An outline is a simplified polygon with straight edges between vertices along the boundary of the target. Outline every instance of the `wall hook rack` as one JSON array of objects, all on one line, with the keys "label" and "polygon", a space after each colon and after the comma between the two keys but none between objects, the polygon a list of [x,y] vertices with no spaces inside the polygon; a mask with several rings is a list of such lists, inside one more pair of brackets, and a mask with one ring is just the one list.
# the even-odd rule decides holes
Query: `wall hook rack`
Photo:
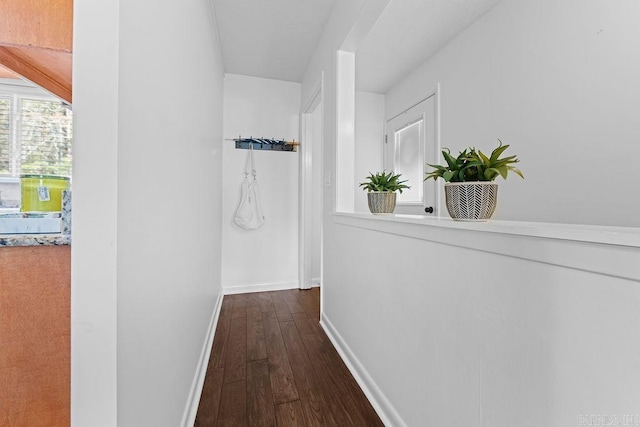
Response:
[{"label": "wall hook rack", "polygon": [[241,135],[237,138],[227,140],[235,141],[235,149],[249,149],[253,145],[253,150],[262,150],[281,151],[296,152],[299,143],[294,140],[292,141],[281,140],[265,138],[256,138],[252,137],[248,138],[242,138]]}]

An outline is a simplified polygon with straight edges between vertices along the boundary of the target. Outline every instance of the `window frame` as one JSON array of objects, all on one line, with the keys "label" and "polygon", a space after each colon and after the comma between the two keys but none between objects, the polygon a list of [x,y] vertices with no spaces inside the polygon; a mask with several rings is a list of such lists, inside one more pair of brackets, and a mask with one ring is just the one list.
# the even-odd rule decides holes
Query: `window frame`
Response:
[{"label": "window frame", "polygon": [[[424,175],[424,164],[425,152],[424,136],[426,124],[426,118],[424,113],[420,112],[419,114],[406,117],[398,126],[390,126],[393,119],[386,122],[385,147],[384,157],[385,170],[393,171],[395,173],[399,173],[398,162],[398,156],[400,149],[400,134],[409,128],[417,125],[419,126],[418,135],[418,153],[417,158],[420,171],[420,177]],[[425,200],[424,187],[421,177],[417,185],[417,199],[407,199],[402,197],[404,193],[397,196],[397,205],[412,206],[423,206]],[[400,179],[407,179],[405,175]]]},{"label": "window frame", "polygon": [[[15,152],[21,152],[19,135],[21,131],[19,119],[21,102],[22,98],[44,101],[53,101],[62,103],[70,106],[69,103],[56,96],[49,93],[25,80],[19,79],[14,79],[0,78],[0,97],[10,97],[11,101],[10,116],[11,120],[10,127],[10,132],[14,146],[10,148],[12,157],[15,156]],[[20,172],[15,173],[13,169],[9,175],[0,174],[0,178],[1,182],[16,183],[20,181]]]},{"label": "window frame", "polygon": [[[385,119],[383,149],[383,164],[386,169],[394,169],[394,164],[396,131],[417,122],[422,121],[422,145],[420,149],[422,173],[424,174],[426,163],[435,164],[439,163],[439,155],[441,150],[440,139],[440,86],[438,83],[433,90],[399,113]],[[422,202],[410,202],[399,199],[396,203],[396,213],[402,214],[423,215],[427,214],[436,216],[440,216],[440,207],[445,205],[439,185],[434,181],[421,181],[417,184],[422,186]]]}]

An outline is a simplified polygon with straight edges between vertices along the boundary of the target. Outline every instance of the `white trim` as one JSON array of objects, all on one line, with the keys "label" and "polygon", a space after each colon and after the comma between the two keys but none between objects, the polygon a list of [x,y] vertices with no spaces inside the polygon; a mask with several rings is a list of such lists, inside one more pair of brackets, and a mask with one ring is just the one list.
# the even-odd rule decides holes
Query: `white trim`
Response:
[{"label": "white trim", "polygon": [[[323,87],[324,75],[321,71],[319,82],[301,111],[300,118],[301,141],[299,163],[299,197],[298,222],[299,226],[298,235],[298,247],[299,251],[298,266],[298,280],[300,289],[307,289],[314,287],[311,276],[313,267],[312,248],[313,241],[312,237],[312,197],[314,193],[312,172],[315,168],[319,168],[322,175],[323,167],[322,155],[323,149],[324,107],[324,92]],[[319,159],[314,159],[312,154],[313,148],[309,143],[309,118],[320,107],[320,138],[310,144],[320,144],[321,155]],[[322,249],[322,229],[320,242],[314,242],[320,244]],[[323,191],[322,187],[314,191]],[[322,227],[322,218],[319,225]],[[321,204],[321,217],[323,209]],[[322,267],[322,259],[320,262]]]},{"label": "white trim", "polygon": [[[368,220],[409,224],[417,224],[432,227],[493,233],[571,241],[640,248],[640,227],[631,227],[588,225],[516,221],[500,220],[491,220],[484,222],[478,222],[456,221],[449,218],[439,217],[430,217],[422,215],[404,215],[398,214],[380,215],[345,213],[332,213],[334,219],[340,222],[349,218],[356,220]],[[378,226],[371,226],[373,230]]]},{"label": "white trim", "polygon": [[334,156],[334,211],[345,212],[353,212],[355,204],[355,193],[353,189],[355,182],[355,65],[355,53],[338,50],[336,54],[336,73],[335,98],[336,102]]},{"label": "white trim", "polygon": [[16,86],[23,87],[28,87],[33,88],[37,87],[34,84],[27,80],[21,77],[17,78],[0,78],[0,85]]},{"label": "white trim", "polygon": [[303,104],[302,113],[313,113],[318,106],[318,105],[322,104],[323,99],[322,94],[323,96],[323,72],[321,72],[320,77],[312,93],[307,101]]},{"label": "white trim", "polygon": [[356,356],[324,313],[322,313],[320,323],[325,332],[368,399],[383,423],[387,426],[404,427],[406,424]]},{"label": "white trim", "polygon": [[210,322],[196,370],[190,390],[189,395],[180,426],[185,427],[189,427],[194,425],[201,396],[211,352],[214,337],[221,309],[223,298],[223,293],[220,294],[217,299]]},{"label": "white trim", "polygon": [[7,95],[16,95],[28,97],[36,97],[37,99],[41,99],[55,101],[61,101],[61,99],[40,87],[25,79],[8,79],[0,78],[0,93]]},{"label": "white trim", "polygon": [[294,289],[298,289],[299,285],[297,282],[268,282],[266,283],[262,283],[241,285],[237,285],[223,286],[223,291],[224,295],[241,294],[245,293],[264,292],[283,290]]},{"label": "white trim", "polygon": [[[435,97],[434,101],[435,115],[434,119],[435,121],[435,156],[438,157],[442,149],[441,142],[441,127],[440,123],[441,115],[440,105],[441,95],[441,90],[440,83],[437,83],[435,89],[434,95]],[[442,186],[436,184],[435,189],[435,201],[434,210],[435,216],[440,216],[440,210],[446,206],[446,202],[443,198]]]},{"label": "white trim", "polygon": [[491,220],[487,222],[461,222],[443,218],[437,218],[415,215],[382,215],[334,213],[332,217],[334,223],[386,233],[496,254],[636,281],[640,281],[640,270],[637,266],[638,250],[640,246],[640,228],[562,224]]}]

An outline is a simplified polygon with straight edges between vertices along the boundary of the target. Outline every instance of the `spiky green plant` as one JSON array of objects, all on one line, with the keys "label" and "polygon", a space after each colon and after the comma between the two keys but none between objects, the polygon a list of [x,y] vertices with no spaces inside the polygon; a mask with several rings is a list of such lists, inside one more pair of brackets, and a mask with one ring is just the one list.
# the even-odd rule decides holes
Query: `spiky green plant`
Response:
[{"label": "spiky green plant", "polygon": [[392,192],[399,191],[401,194],[403,189],[407,189],[411,188],[405,184],[406,180],[400,181],[401,174],[395,174],[392,172],[384,172],[369,173],[371,174],[365,179],[369,180],[358,185],[363,187],[363,191],[374,192]]},{"label": "spiky green plant", "polygon": [[457,157],[453,157],[448,149],[442,151],[443,156],[447,164],[445,165],[427,165],[435,169],[426,174],[425,180],[432,178],[435,180],[441,178],[448,182],[489,181],[493,181],[499,176],[506,179],[510,171],[524,178],[522,172],[512,165],[519,162],[516,155],[499,158],[510,145],[505,145],[498,139],[499,143],[498,147],[492,151],[491,155],[487,156],[476,148],[470,147],[460,152]]}]

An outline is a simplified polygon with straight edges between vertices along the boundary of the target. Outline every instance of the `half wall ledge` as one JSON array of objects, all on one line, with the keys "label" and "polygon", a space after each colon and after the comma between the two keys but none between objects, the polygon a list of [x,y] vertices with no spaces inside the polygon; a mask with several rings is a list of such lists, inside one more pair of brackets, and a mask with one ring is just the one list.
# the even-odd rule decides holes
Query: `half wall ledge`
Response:
[{"label": "half wall ledge", "polygon": [[510,221],[493,220],[483,223],[454,221],[448,218],[437,218],[418,215],[393,214],[389,215],[375,215],[363,213],[351,213],[335,212],[331,214],[332,222],[339,225],[355,227],[417,239],[482,251],[627,279],[640,281],[640,228]]}]

